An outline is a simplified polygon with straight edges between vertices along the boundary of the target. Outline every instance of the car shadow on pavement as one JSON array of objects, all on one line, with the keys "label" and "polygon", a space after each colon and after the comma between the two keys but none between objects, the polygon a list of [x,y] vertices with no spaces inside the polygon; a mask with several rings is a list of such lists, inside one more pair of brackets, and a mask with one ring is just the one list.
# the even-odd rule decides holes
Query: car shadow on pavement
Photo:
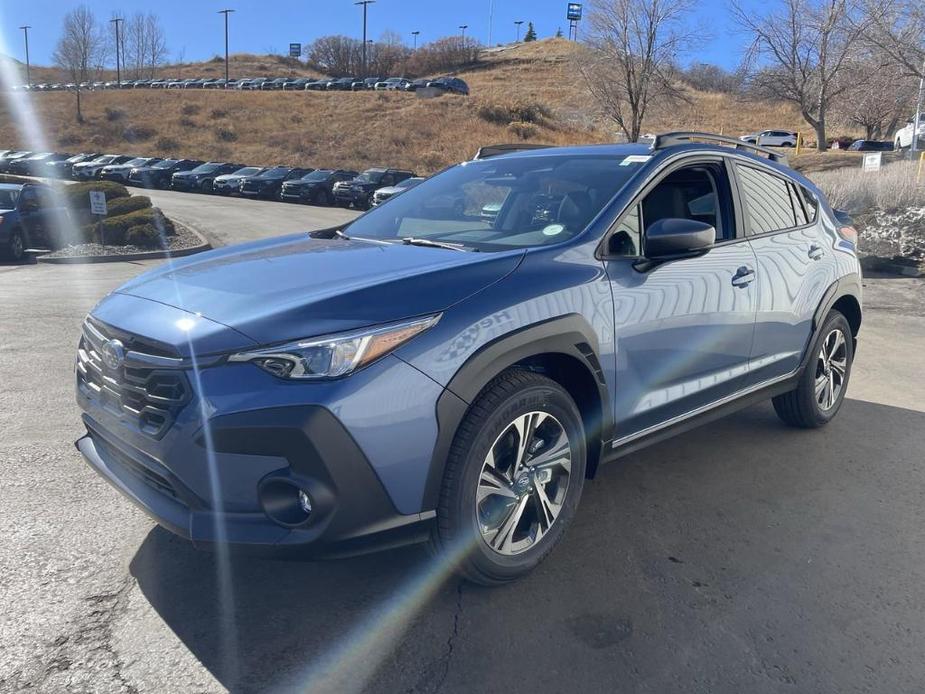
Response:
[{"label": "car shadow on pavement", "polygon": [[[578,516],[560,546],[534,573],[514,585],[484,589],[452,579],[419,547],[336,561],[305,563],[236,558],[226,565],[216,555],[200,552],[159,528],[150,532],[130,565],[144,597],[200,663],[225,687],[233,692],[278,690],[375,691],[768,691],[902,690],[904,682],[925,681],[925,669],[917,654],[925,629],[914,608],[925,600],[920,519],[924,483],[925,413],[849,399],[836,419],[821,431],[792,430],[779,424],[769,404],[756,406],[608,465],[585,488]],[[530,667],[510,667],[526,656]]]}]

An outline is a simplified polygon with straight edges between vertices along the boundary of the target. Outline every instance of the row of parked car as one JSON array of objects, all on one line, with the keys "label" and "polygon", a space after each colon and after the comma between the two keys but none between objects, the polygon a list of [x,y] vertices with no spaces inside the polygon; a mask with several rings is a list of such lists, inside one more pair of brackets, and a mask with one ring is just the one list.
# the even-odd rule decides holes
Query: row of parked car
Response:
[{"label": "row of parked car", "polygon": [[366,209],[425,180],[408,170],[377,167],[360,172],[350,170],[284,166],[261,167],[229,162],[208,162],[190,159],[131,156],[93,152],[73,155],[68,153],[3,150],[0,154],[0,173],[63,179],[69,178],[77,181],[106,180],[139,187],[257,198],[316,205],[333,205]]},{"label": "row of parked car", "polygon": [[72,83],[45,83],[17,86],[12,89],[40,92],[70,90],[146,89],[227,89],[250,90],[319,91],[361,91],[365,90],[414,92],[426,88],[441,92],[469,95],[469,88],[466,82],[458,77],[445,76],[437,78],[427,78],[411,80],[404,77],[378,77],[358,78],[354,77],[326,78],[261,77],[226,80],[222,78],[154,79]]}]

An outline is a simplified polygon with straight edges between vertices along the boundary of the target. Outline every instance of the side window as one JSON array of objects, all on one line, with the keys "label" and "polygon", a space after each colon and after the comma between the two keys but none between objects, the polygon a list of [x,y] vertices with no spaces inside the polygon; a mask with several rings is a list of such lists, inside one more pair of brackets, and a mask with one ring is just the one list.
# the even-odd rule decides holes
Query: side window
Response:
[{"label": "side window", "polygon": [[802,193],[802,197],[806,205],[807,213],[809,217],[809,222],[815,222],[818,214],[818,201],[814,194],[806,188],[801,186],[800,190]]},{"label": "side window", "polygon": [[802,226],[808,224],[807,214],[796,188],[794,184],[788,184],[788,188],[791,196],[792,205],[795,212],[797,226]]},{"label": "side window", "polygon": [[381,182],[381,187],[385,187],[394,185],[394,178],[391,174],[387,174],[382,177]]},{"label": "side window", "polygon": [[748,234],[760,234],[796,227],[794,207],[787,182],[779,177],[748,166],[737,165],[737,170],[741,185],[744,199]]},{"label": "side window", "polygon": [[615,256],[632,257],[639,256],[641,252],[641,213],[640,204],[635,204],[631,210],[624,215],[610,239],[609,244],[609,254]]},{"label": "side window", "polygon": [[20,196],[19,203],[21,211],[34,211],[39,208],[38,199],[35,189],[31,188],[24,188]]}]

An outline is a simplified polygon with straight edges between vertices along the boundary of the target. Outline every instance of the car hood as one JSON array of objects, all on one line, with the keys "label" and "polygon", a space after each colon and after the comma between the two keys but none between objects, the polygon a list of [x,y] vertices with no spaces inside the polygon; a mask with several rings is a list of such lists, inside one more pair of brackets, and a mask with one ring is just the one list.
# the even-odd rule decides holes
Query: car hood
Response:
[{"label": "car hood", "polygon": [[226,248],[183,259],[142,275],[116,290],[116,294],[136,297],[172,306],[228,327],[262,345],[328,334],[441,311],[496,282],[515,269],[524,253],[519,250],[489,254],[359,240],[317,239],[298,234]]},{"label": "car hood", "polygon": [[13,212],[15,210],[9,209],[0,209],[0,216]]}]

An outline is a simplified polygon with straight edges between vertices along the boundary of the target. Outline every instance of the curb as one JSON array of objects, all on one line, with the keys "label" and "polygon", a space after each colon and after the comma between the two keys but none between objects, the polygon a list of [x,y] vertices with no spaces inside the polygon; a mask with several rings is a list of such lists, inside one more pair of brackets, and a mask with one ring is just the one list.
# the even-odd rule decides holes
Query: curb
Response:
[{"label": "curb", "polygon": [[881,273],[914,278],[925,277],[925,268],[917,264],[872,256],[868,256],[861,259],[861,263],[862,269]]},{"label": "curb", "polygon": [[122,262],[183,257],[210,250],[214,247],[198,232],[186,225],[183,225],[185,229],[196,236],[202,243],[196,246],[180,249],[175,251],[163,250],[135,253],[99,256],[66,256],[48,257],[41,255],[36,257],[36,263],[57,264],[92,264],[114,262]]}]

